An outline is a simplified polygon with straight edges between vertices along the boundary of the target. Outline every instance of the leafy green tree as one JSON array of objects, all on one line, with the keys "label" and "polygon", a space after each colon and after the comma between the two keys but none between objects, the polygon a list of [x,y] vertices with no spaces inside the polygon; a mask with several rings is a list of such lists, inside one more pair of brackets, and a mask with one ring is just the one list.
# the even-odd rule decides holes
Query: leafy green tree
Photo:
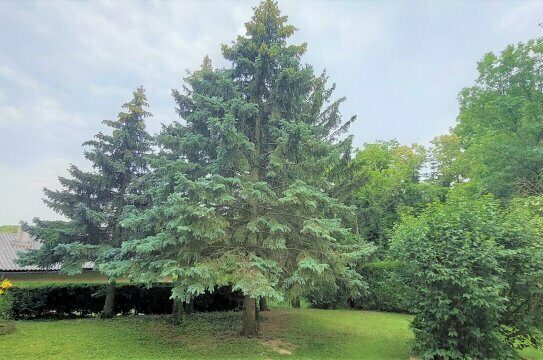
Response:
[{"label": "leafy green tree", "polygon": [[543,139],[543,73],[541,69],[543,65],[543,38],[508,46],[501,54],[487,53],[478,65],[479,77],[474,86],[464,89],[460,95],[460,113],[458,117],[458,124],[452,132],[461,139],[461,144],[465,151],[463,163],[470,164],[469,172],[465,175],[477,185],[479,193],[492,193],[501,198],[509,198],[516,195],[541,193],[543,186],[541,179],[543,164],[543,153],[542,149]]},{"label": "leafy green tree", "polygon": [[429,163],[431,170],[429,180],[433,183],[447,189],[453,185],[464,182],[465,178],[462,175],[465,171],[462,166],[462,156],[463,152],[460,137],[454,134],[444,134],[436,137],[431,141],[432,145],[429,156]]},{"label": "leafy green tree", "polygon": [[[104,124],[112,129],[111,134],[98,133],[93,140],[83,143],[91,148],[85,152],[85,157],[92,163],[93,171],[84,171],[72,164],[69,169],[70,177],[58,177],[63,189],[57,191],[44,189],[46,205],[67,219],[66,221],[48,221],[35,218],[32,225],[25,225],[28,231],[43,243],[40,249],[19,254],[19,262],[23,265],[37,265],[46,268],[60,263],[62,272],[70,274],[80,273],[85,262],[93,262],[96,269],[109,262],[122,243],[133,236],[128,229],[122,228],[120,223],[127,208],[139,208],[146,206],[138,182],[147,170],[147,163],[145,158],[150,152],[152,139],[145,129],[145,119],[152,115],[144,109],[148,106],[143,88],[138,88],[133,94],[133,99],[124,105],[126,112],[120,112],[117,121],[105,120]],[[114,316],[115,278],[111,277],[107,290],[105,303],[102,315],[106,317]]]},{"label": "leafy green tree", "polygon": [[401,145],[394,140],[366,144],[347,165],[349,173],[344,183],[338,185],[338,189],[343,189],[342,195],[346,201],[357,207],[357,221],[359,232],[362,237],[379,245],[388,246],[388,232],[399,218],[401,212],[419,206],[424,200],[423,186],[420,181],[420,172],[426,158],[426,153],[424,147],[417,145],[409,146]]},{"label": "leafy green tree", "polygon": [[340,274],[355,294],[366,286],[354,269],[355,264],[374,249],[363,242],[353,232],[354,222],[353,209],[328,195],[333,185],[328,181],[327,171],[340,161],[350,147],[350,138],[341,141],[337,139],[354,118],[344,123],[338,108],[344,99],[330,101],[334,87],[326,87],[327,75],[315,76],[311,67],[300,62],[307,45],[289,45],[286,40],[296,31],[281,14],[275,1],[266,0],[256,7],[253,17],[246,25],[246,34],[222,49],[224,57],[233,65],[228,69],[214,69],[207,56],[199,70],[189,74],[184,90],[173,92],[183,124],[176,123],[164,128],[160,138],[161,153],[153,165],[155,169],[148,192],[153,199],[153,206],[146,211],[134,212],[123,224],[146,236],[123,244],[124,255],[110,265],[110,274],[127,274],[136,281],[153,282],[165,276],[172,277],[176,283],[172,297],[188,302],[195,296],[218,285],[229,284],[245,293],[242,335],[251,336],[257,333],[256,301],[262,297],[280,300],[286,295],[294,297],[313,281],[331,274]]},{"label": "leafy green tree", "polygon": [[416,336],[416,349],[426,359],[513,358],[517,357],[515,350],[528,346],[541,346],[540,336],[542,300],[543,243],[541,239],[542,219],[532,205],[520,200],[508,209],[501,208],[499,202],[490,197],[474,198],[467,196],[463,186],[458,186],[451,191],[445,203],[434,202],[417,217],[407,216],[394,229],[393,248],[403,261],[417,291],[414,299],[416,316],[412,325]]}]

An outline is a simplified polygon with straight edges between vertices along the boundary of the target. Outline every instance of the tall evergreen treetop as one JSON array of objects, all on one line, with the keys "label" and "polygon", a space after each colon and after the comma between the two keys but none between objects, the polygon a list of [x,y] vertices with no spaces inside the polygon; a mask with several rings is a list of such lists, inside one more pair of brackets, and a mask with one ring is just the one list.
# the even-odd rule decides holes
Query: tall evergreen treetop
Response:
[{"label": "tall evergreen treetop", "polygon": [[110,274],[126,274],[139,281],[154,282],[165,276],[173,276],[177,284],[172,296],[186,301],[208,289],[228,282],[245,294],[244,335],[256,333],[255,299],[263,297],[282,299],[286,293],[293,297],[314,280],[323,278],[336,279],[338,274],[350,284],[354,295],[366,285],[353,269],[355,263],[373,250],[350,230],[354,223],[353,210],[328,195],[333,186],[327,176],[350,149],[351,139],[335,140],[354,118],[344,124],[338,107],[345,99],[331,101],[334,86],[326,87],[326,74],[315,76],[311,67],[300,63],[306,45],[288,45],[287,40],[295,31],[273,1],[265,1],[256,8],[252,20],[246,24],[247,32],[230,46],[223,46],[223,56],[232,62],[231,69],[215,69],[207,56],[201,68],[187,76],[184,91],[173,91],[179,114],[186,122],[165,127],[158,139],[162,154],[156,160],[155,177],[149,190],[155,200],[152,208],[134,214],[125,220],[124,225],[149,236],[123,244],[124,257],[110,265]]},{"label": "tall evergreen treetop", "polygon": [[151,138],[145,129],[145,119],[151,115],[145,108],[149,106],[143,88],[138,88],[134,93],[131,101],[123,105],[125,112],[120,112],[117,121],[105,120],[104,124],[112,129],[110,134],[98,133],[93,140],[83,143],[90,148],[84,152],[86,158],[91,162],[93,171],[84,171],[72,164],[68,170],[71,177],[59,177],[62,190],[44,190],[46,205],[67,219],[66,221],[47,221],[36,218],[31,226],[27,226],[29,232],[44,244],[41,248],[20,255],[19,263],[27,265],[38,265],[44,267],[60,264],[62,271],[72,274],[81,272],[84,262],[94,262],[98,270],[131,235],[128,230],[121,227],[120,222],[127,207],[141,207],[143,198],[138,182],[147,169],[146,156],[151,152]]}]

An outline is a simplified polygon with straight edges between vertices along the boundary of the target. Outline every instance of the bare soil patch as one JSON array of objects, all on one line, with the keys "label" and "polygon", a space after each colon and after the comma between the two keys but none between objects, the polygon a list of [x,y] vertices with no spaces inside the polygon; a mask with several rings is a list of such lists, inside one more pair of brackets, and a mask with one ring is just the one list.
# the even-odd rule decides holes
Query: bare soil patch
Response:
[{"label": "bare soil patch", "polygon": [[291,355],[293,350],[297,349],[297,345],[296,345],[276,336],[279,334],[291,325],[292,325],[292,312],[281,310],[274,310],[272,311],[268,311],[263,314],[261,313],[262,318],[260,332],[261,344],[266,347],[281,355]]}]

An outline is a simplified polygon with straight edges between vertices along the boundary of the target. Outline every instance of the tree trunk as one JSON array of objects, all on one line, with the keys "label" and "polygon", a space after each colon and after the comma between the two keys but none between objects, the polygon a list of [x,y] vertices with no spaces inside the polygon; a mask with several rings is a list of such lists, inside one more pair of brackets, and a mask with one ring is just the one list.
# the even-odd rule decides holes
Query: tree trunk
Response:
[{"label": "tree trunk", "polygon": [[172,317],[174,322],[179,324],[182,323],[184,312],[183,302],[177,299],[174,299],[174,301],[172,313]]},{"label": "tree trunk", "polygon": [[243,326],[241,334],[244,336],[248,337],[257,336],[256,310],[256,299],[251,298],[246,294],[244,298],[243,321]]},{"label": "tree trunk", "polygon": [[300,305],[300,298],[301,297],[297,296],[292,300],[292,304],[293,308],[298,308],[302,307]]},{"label": "tree trunk", "polygon": [[[256,300],[248,295],[244,295],[243,321],[243,325],[241,333],[243,336],[250,337],[257,335],[257,316],[256,312],[257,308],[257,304]],[[261,144],[261,137],[262,133],[261,124],[261,114],[259,113],[255,119],[254,139],[255,149],[253,154],[250,175],[251,180],[255,182],[255,183],[260,181]],[[256,199],[250,199],[249,202],[250,207],[251,221],[256,222],[260,214],[260,210]],[[258,255],[260,246],[260,231],[258,231],[254,243],[253,241],[246,243],[247,255],[251,254],[249,248]],[[262,107],[260,103],[260,110]]]},{"label": "tree trunk", "polygon": [[184,310],[186,314],[194,313],[195,312],[194,307],[194,301],[191,299],[187,301],[184,306]]},{"label": "tree trunk", "polygon": [[112,318],[114,315],[115,296],[116,288],[115,282],[111,281],[107,286],[106,290],[106,294],[104,306],[101,315],[102,318]]},{"label": "tree trunk", "polygon": [[259,305],[260,311],[269,311],[269,307],[268,307],[266,298],[265,297],[261,297],[259,300]]}]

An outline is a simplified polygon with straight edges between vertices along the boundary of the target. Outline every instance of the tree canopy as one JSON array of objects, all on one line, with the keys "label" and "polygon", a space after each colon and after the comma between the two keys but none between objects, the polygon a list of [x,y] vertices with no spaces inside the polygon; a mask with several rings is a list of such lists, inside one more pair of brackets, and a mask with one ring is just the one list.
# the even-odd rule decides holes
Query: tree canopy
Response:
[{"label": "tree canopy", "polygon": [[543,39],[536,39],[527,42],[509,46],[499,54],[489,53],[478,63],[479,77],[475,85],[464,89],[460,95],[460,112],[457,125],[452,132],[460,138],[462,147],[465,151],[462,162],[468,178],[477,185],[479,193],[492,193],[501,198],[525,194],[542,194],[541,170],[543,165],[543,154],[541,150],[543,138],[543,75],[541,71],[543,47]]},{"label": "tree canopy", "polygon": [[362,237],[382,246],[387,246],[388,233],[386,233],[399,218],[401,212],[417,207],[423,200],[423,188],[421,187],[420,176],[421,169],[426,159],[426,153],[423,147],[418,145],[410,146],[401,145],[396,141],[389,141],[370,144],[365,144],[364,148],[357,152],[354,158],[349,164],[352,174],[349,181],[354,183],[348,197],[357,206],[358,226]]}]

